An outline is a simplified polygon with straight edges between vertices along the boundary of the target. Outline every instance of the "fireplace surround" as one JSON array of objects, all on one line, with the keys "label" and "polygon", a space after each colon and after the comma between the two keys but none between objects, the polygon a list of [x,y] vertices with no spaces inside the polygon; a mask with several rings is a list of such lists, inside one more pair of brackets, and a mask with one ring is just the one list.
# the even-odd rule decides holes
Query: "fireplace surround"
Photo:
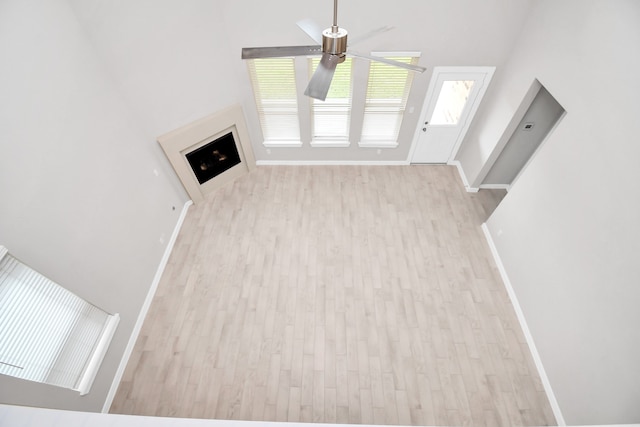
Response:
[{"label": "fireplace surround", "polygon": [[202,201],[207,193],[214,191],[231,181],[249,172],[255,168],[255,161],[241,107],[236,105],[195,121],[161,136],[157,139],[188,194],[194,203],[198,203]]}]

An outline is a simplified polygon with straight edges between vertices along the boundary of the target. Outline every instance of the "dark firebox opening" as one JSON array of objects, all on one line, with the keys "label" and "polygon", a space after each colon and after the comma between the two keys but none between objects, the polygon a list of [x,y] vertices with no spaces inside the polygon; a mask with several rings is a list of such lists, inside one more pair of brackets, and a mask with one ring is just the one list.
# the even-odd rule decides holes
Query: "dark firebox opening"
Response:
[{"label": "dark firebox opening", "polygon": [[202,184],[231,168],[241,162],[234,139],[233,135],[231,132],[187,154],[186,157],[200,184]]}]

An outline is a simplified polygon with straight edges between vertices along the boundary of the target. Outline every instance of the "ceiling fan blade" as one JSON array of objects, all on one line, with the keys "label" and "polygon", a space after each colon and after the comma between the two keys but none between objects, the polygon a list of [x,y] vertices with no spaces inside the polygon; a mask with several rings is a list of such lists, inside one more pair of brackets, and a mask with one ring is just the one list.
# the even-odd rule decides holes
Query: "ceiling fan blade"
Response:
[{"label": "ceiling fan blade", "polygon": [[380,62],[399,67],[404,68],[416,72],[422,72],[426,71],[426,68],[421,66],[409,64],[404,63],[384,58],[375,56],[365,55],[349,51],[348,54],[352,56],[371,60]]},{"label": "ceiling fan blade", "polygon": [[298,27],[304,31],[310,38],[320,45],[322,44],[322,33],[323,29],[314,21],[308,18],[297,22]]},{"label": "ceiling fan blade", "polygon": [[292,46],[270,47],[262,47],[242,48],[242,59],[270,58],[277,57],[299,56],[316,55],[322,54],[320,45],[311,45],[307,46]]},{"label": "ceiling fan blade", "polygon": [[395,28],[392,26],[384,26],[370,31],[362,35],[350,38],[349,41],[349,45],[351,46],[368,39],[377,35],[391,30]]},{"label": "ceiling fan blade", "polygon": [[306,95],[310,97],[324,101],[325,100],[331,84],[334,73],[339,61],[339,56],[327,54],[323,54],[322,58],[311,79],[304,93]]}]

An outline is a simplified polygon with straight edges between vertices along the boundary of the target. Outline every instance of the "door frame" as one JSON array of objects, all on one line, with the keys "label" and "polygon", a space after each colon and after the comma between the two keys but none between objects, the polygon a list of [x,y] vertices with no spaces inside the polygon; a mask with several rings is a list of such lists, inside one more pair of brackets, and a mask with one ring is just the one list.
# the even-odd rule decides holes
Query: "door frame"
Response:
[{"label": "door frame", "polygon": [[411,164],[422,130],[425,120],[425,116],[429,110],[437,100],[433,93],[439,88],[435,88],[440,73],[481,73],[485,75],[479,92],[472,104],[470,106],[469,114],[458,135],[456,141],[449,157],[446,163],[450,165],[455,158],[461,146],[465,136],[482,100],[494,74],[496,66],[439,66],[434,68],[420,114],[419,119],[408,155],[407,162]]},{"label": "door frame", "polygon": [[[555,131],[567,114],[567,111],[554,95],[537,79],[534,79],[500,138],[491,152],[471,186],[472,188],[481,189],[504,189],[508,192],[520,177],[540,151],[543,146]],[[518,126],[530,108],[538,93],[544,87],[558,103],[562,106],[565,111],[557,120],[533,153],[522,167],[510,185],[495,184],[495,185],[483,183],[489,173],[497,161],[501,153],[507,146],[513,133],[518,129]]]}]

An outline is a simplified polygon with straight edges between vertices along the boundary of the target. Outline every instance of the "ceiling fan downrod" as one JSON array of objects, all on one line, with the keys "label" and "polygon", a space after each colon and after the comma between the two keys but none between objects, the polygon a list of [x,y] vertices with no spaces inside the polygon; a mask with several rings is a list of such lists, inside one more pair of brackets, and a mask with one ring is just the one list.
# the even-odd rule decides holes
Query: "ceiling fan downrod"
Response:
[{"label": "ceiling fan downrod", "polygon": [[338,27],[337,22],[337,10],[338,0],[334,0],[334,9],[333,24],[331,28],[325,29],[322,33],[322,51],[327,54],[339,56],[339,63],[343,62],[345,59],[345,53],[347,49],[347,38],[348,34],[347,30]]}]

